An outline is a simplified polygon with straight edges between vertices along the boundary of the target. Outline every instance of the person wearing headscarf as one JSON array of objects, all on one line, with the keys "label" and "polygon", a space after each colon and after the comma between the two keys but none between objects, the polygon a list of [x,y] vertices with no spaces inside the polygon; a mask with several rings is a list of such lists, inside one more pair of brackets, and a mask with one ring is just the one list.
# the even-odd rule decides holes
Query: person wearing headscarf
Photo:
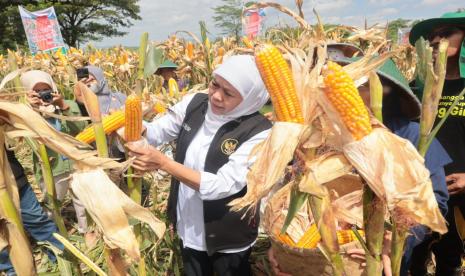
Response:
[{"label": "person wearing headscarf", "polygon": [[[252,275],[248,259],[257,236],[259,221],[258,211],[253,217],[249,214],[242,219],[244,213],[230,211],[228,205],[232,200],[244,196],[247,190],[246,174],[253,161],[248,158],[255,145],[266,139],[272,124],[258,112],[270,98],[255,64],[254,56],[238,55],[229,58],[213,72],[213,79],[209,85],[208,94],[199,93],[186,96],[177,104],[172,107],[165,116],[146,124],[146,137],[151,146],[134,143],[126,144],[131,156],[136,156],[133,165],[137,170],[144,171],[162,170],[172,175],[172,181],[168,203],[168,215],[170,222],[174,225],[181,240],[181,250],[186,275]],[[176,153],[173,161],[157,150],[154,146],[177,139]]]},{"label": "person wearing headscarf", "polygon": [[[109,86],[104,74],[104,72],[101,68],[90,65],[83,68],[87,68],[89,72],[89,77],[81,80],[88,86],[90,90],[94,92],[98,98],[99,108],[102,116],[106,116],[115,111],[124,108],[125,105],[126,95],[120,92],[112,91]],[[118,143],[114,136],[108,138],[109,146],[109,153],[112,158],[124,159],[124,149]],[[87,116],[88,114],[87,110],[85,109],[83,97],[79,92],[79,90],[75,90],[74,93],[77,103],[83,115]]]},{"label": "person wearing headscarf", "polygon": [[[58,90],[52,78],[48,73],[38,70],[32,70],[21,75],[20,80],[27,93],[26,98],[30,105],[41,113],[44,118],[58,131],[74,136],[84,129],[87,123],[83,121],[66,121],[53,116],[53,114],[74,117],[82,116],[79,108],[75,102],[70,100],[64,100],[63,96]],[[65,180],[72,171],[72,161],[69,159],[47,148],[47,150],[54,179],[57,199],[61,201],[65,198],[69,187],[69,181]],[[75,198],[73,198],[73,204],[75,209],[78,222],[78,231],[84,234],[87,230],[87,221],[84,206]],[[33,159],[35,178],[44,193],[46,191],[39,159],[36,155],[33,155]]]}]

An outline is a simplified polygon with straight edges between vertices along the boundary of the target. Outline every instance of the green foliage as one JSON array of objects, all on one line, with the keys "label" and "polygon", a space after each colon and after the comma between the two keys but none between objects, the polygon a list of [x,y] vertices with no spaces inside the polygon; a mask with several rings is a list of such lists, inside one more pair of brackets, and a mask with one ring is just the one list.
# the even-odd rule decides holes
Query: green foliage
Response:
[{"label": "green foliage", "polygon": [[409,27],[410,25],[409,23],[411,20],[399,18],[395,20],[388,23],[388,27],[387,35],[388,39],[392,40],[392,41],[396,42],[398,38],[398,29],[403,28]]},{"label": "green foliage", "polygon": [[221,0],[225,4],[218,6],[214,7],[213,9],[216,15],[213,18],[215,22],[215,26],[222,30],[222,34],[227,35],[235,36],[238,41],[239,39],[242,28],[242,23],[241,19],[242,15],[242,0]]},{"label": "green foliage", "polygon": [[138,0],[115,1],[111,0],[72,0],[65,1],[53,0],[18,0],[14,1],[0,1],[0,15],[4,20],[0,21],[0,35],[2,38],[0,45],[0,52],[10,48],[14,49],[18,46],[23,48],[27,44],[17,5],[22,5],[28,10],[33,11],[49,7],[54,6],[61,28],[62,35],[65,42],[70,46],[76,47],[80,43],[92,40],[100,40],[104,37],[121,36],[127,33],[119,29],[131,26],[133,21],[141,19],[139,15],[140,9],[138,4]]}]

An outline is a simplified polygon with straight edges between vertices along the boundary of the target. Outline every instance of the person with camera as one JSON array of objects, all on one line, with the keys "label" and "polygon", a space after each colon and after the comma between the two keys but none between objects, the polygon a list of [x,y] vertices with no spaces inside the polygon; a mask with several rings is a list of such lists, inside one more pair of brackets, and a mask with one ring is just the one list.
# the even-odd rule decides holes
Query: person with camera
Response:
[{"label": "person with camera", "polygon": [[[26,99],[31,106],[38,112],[57,130],[73,136],[79,133],[88,124],[83,121],[68,121],[58,118],[61,116],[68,116],[72,117],[81,116],[81,113],[77,104],[73,101],[64,99],[63,95],[59,92],[52,78],[48,73],[38,70],[33,70],[23,73],[20,79],[23,86],[27,91]],[[47,149],[53,176],[54,176],[55,187],[58,201],[62,201],[67,193],[69,186],[68,178],[72,170],[72,162],[67,158],[51,150]],[[84,206],[75,198],[73,198],[73,203],[76,213],[78,224],[78,231],[85,234],[87,227],[87,221]],[[46,190],[42,175],[42,171],[38,157],[34,155],[33,160],[35,178],[45,194]]]},{"label": "person with camera", "polygon": [[[112,91],[105,77],[104,72],[100,67],[89,65],[85,67],[77,69],[77,79],[87,85],[91,91],[93,91],[97,95],[100,111],[102,116],[106,116],[115,111],[124,108],[125,105],[126,95],[120,92]],[[121,160],[125,159],[124,147],[117,141],[116,136],[112,136],[108,137],[109,147],[109,153],[110,157]],[[88,113],[86,109],[85,109],[83,96],[80,93],[80,91],[74,91],[76,101],[83,115],[87,117]]]}]

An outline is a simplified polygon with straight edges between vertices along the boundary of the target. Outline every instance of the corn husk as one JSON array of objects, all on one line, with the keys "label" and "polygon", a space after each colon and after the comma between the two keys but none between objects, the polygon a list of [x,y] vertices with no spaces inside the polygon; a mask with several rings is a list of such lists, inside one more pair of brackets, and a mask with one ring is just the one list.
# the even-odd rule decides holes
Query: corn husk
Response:
[{"label": "corn husk", "polygon": [[230,204],[232,210],[240,210],[244,208],[254,208],[258,202],[270,192],[275,184],[283,177],[286,168],[288,164],[292,159],[301,137],[304,134],[306,127],[300,124],[284,122],[275,122],[267,139],[254,148],[249,158],[256,158],[255,162],[252,166],[247,176],[247,194],[241,198],[234,200]]},{"label": "corn husk", "polygon": [[306,164],[308,171],[305,175],[312,180],[312,182],[306,181],[300,181],[299,186],[300,191],[304,192],[318,195],[318,192],[315,193],[314,186],[308,185],[310,183],[315,183],[319,185],[332,181],[347,174],[351,172],[353,167],[348,161],[343,154],[339,154],[332,152],[319,156],[319,157],[311,161]]},{"label": "corn husk", "polygon": [[148,224],[159,238],[163,237],[166,227],[164,223],[156,218],[150,211],[137,204],[117,187],[110,179],[102,169],[83,172],[77,172],[72,175],[71,188],[73,192],[82,203],[92,218],[103,233],[106,244],[111,248],[122,248],[133,260],[138,261],[140,256],[138,243],[132,229],[129,225],[127,216],[130,216]]},{"label": "corn husk", "polygon": [[378,128],[359,141],[344,145],[344,153],[347,158],[363,177],[371,188],[379,198],[386,200],[388,208],[394,216],[401,216],[405,223],[413,225],[418,224],[423,224],[440,233],[445,233],[447,229],[444,219],[439,210],[433,191],[429,172],[424,165],[424,160],[410,142],[397,136],[382,128]]},{"label": "corn husk", "polygon": [[0,117],[8,123],[5,127],[5,132],[8,138],[15,139],[15,138],[26,137],[38,140],[52,150],[73,160],[74,168],[83,170],[97,167],[107,169],[117,169],[121,170],[125,168],[125,164],[117,162],[111,159],[96,157],[96,152],[92,150],[87,150],[88,146],[68,135],[62,133],[56,130],[39,114],[35,112],[28,106],[24,104],[0,101]]}]

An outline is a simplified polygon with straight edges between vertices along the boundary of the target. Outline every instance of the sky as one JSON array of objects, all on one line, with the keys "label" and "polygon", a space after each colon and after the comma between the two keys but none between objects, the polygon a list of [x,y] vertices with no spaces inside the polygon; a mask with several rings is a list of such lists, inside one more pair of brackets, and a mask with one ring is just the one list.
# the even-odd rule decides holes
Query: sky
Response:
[{"label": "sky", "polygon": [[[412,19],[423,19],[441,16],[444,12],[454,11],[460,8],[465,8],[465,1],[461,0],[332,0],[304,0],[303,8],[305,19],[313,24],[316,18],[311,10],[316,9],[324,23],[342,24],[362,27],[366,19],[369,25],[377,23],[384,24],[397,18]],[[160,41],[164,40],[179,30],[188,31],[198,34],[199,30],[198,21],[204,20],[212,38],[221,36],[221,30],[216,28],[213,20],[214,12],[212,8],[223,4],[222,0],[139,0],[141,20],[135,21],[133,26],[123,30],[129,32],[121,37],[105,38],[101,41],[91,43],[98,47],[105,47],[118,45],[129,46],[137,46],[142,32],[148,32],[150,40]],[[266,8],[265,26],[272,26],[278,24],[296,24],[290,17],[271,8]],[[296,11],[295,0],[274,0],[274,1]]]}]

